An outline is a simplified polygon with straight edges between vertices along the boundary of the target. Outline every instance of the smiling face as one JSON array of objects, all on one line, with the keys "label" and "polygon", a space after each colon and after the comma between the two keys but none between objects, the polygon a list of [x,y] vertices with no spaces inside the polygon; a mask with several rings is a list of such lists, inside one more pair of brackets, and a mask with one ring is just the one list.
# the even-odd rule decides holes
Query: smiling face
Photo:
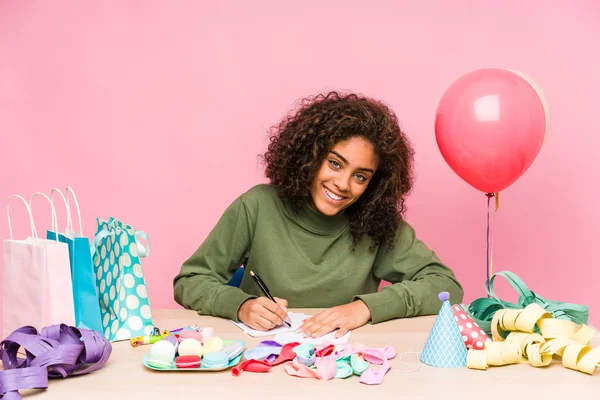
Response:
[{"label": "smiling face", "polygon": [[348,207],[359,199],[366,189],[378,166],[378,158],[371,143],[361,137],[354,137],[348,140],[336,143],[330,150],[316,174],[311,186],[311,195],[314,207],[324,215],[333,216]]}]

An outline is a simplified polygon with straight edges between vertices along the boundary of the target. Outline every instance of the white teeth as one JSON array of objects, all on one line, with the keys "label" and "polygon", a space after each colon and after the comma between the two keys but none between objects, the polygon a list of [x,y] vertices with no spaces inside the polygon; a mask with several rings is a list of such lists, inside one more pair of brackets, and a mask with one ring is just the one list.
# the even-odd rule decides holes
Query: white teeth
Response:
[{"label": "white teeth", "polygon": [[344,199],[342,198],[344,197],[338,196],[330,191],[326,188],[324,188],[325,191],[328,196],[329,197],[334,200],[338,201]]}]

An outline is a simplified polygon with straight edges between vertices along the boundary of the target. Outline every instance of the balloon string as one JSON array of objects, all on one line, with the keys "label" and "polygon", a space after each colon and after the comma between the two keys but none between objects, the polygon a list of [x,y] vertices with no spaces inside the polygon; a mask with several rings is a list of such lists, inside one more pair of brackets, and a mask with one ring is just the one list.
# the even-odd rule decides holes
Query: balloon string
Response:
[{"label": "balloon string", "polygon": [[[499,193],[487,193],[487,215],[486,238],[486,279],[487,285],[488,299],[490,296],[490,278],[493,274],[493,222],[495,222],[496,213],[499,207]],[[495,196],[495,205],[493,218],[490,218],[490,212],[491,198]]]},{"label": "balloon string", "polygon": [[486,283],[487,287],[486,290],[488,294],[488,299],[490,296],[490,239],[490,205],[491,197],[494,195],[489,193],[485,196],[487,196],[487,214],[486,237]]}]

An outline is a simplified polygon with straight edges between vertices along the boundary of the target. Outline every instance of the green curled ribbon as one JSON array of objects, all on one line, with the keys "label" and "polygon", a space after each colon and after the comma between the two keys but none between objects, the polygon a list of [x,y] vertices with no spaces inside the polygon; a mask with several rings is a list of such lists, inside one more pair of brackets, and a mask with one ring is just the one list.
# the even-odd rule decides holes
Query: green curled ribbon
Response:
[{"label": "green curled ribbon", "polygon": [[[522,309],[532,303],[537,303],[557,319],[569,320],[577,324],[588,324],[589,309],[587,306],[562,302],[551,300],[546,300],[529,289],[525,283],[516,275],[509,271],[501,271],[491,276],[488,282],[486,280],[486,291],[489,297],[476,299],[468,307],[461,303],[461,306],[465,311],[479,326],[485,333],[491,337],[491,322],[495,312],[501,309]],[[495,276],[504,277],[517,292],[519,295],[518,304],[507,302],[499,299],[493,288]]]}]

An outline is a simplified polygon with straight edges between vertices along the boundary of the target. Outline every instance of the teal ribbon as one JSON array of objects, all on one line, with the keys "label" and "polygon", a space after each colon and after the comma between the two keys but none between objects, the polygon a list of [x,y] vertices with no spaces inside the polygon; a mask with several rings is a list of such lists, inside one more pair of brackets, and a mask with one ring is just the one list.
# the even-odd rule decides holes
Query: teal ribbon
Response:
[{"label": "teal ribbon", "polygon": [[[509,271],[501,271],[491,276],[485,286],[488,297],[476,299],[468,307],[461,303],[461,306],[467,313],[487,334],[491,336],[491,321],[496,311],[503,309],[523,309],[528,305],[534,303],[538,304],[552,315],[555,319],[569,320],[577,324],[588,324],[589,309],[587,306],[562,302],[551,300],[547,300],[530,290],[524,282],[516,275]],[[494,290],[494,281],[497,276],[504,277],[520,296],[517,304],[504,301],[498,298]]]}]

